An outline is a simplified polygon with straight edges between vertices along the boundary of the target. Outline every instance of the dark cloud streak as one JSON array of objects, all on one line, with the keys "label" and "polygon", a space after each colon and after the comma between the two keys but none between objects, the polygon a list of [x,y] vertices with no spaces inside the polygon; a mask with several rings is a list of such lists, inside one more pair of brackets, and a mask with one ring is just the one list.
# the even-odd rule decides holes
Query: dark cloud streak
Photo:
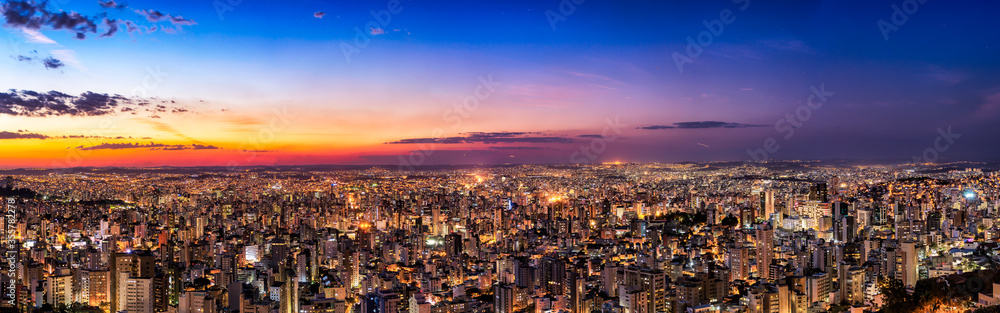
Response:
[{"label": "dark cloud streak", "polygon": [[[40,92],[28,90],[11,90],[6,92],[0,92],[0,114],[35,117],[52,116],[98,116],[112,114],[118,112],[124,112],[133,111],[135,106],[141,106],[149,100],[141,99],[131,99],[121,95],[113,95],[91,92],[85,92],[76,97],[58,91]],[[48,64],[46,59],[46,67],[55,66]],[[58,66],[62,66],[60,61]]]},{"label": "dark cloud streak", "polygon": [[648,130],[675,129],[700,129],[723,128],[742,128],[765,127],[769,125],[731,123],[716,121],[700,121],[698,122],[682,122],[674,123],[671,125],[659,125],[643,126],[637,127],[637,129]]},{"label": "dark cloud streak", "polygon": [[571,143],[575,141],[574,139],[560,136],[538,136],[538,133],[522,132],[473,132],[463,134],[464,136],[447,137],[437,138],[415,138],[403,139],[385,143],[388,144],[410,144],[429,143],[452,144],[473,144],[471,143],[486,144],[519,143]]},{"label": "dark cloud streak", "polygon": [[170,145],[151,142],[147,144],[135,143],[103,143],[98,145],[87,147],[78,147],[82,150],[111,150],[134,149],[163,150],[168,151],[193,150],[216,150],[221,149],[215,146],[195,144],[185,145]]},{"label": "dark cloud streak", "polygon": [[47,139],[51,137],[45,135],[33,133],[19,132],[0,131],[0,140],[19,139]]}]

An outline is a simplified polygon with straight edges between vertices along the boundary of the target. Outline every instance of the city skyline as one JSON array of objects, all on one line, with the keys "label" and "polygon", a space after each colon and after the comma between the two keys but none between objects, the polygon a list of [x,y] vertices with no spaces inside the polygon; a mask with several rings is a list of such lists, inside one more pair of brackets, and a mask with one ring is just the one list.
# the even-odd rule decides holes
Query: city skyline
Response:
[{"label": "city skyline", "polygon": [[739,0],[692,4],[673,3],[572,1],[454,2],[371,1],[356,3],[295,2],[278,4],[231,1],[180,2],[59,0],[47,2],[5,1],[3,39],[7,56],[0,63],[5,91],[0,94],[0,168],[119,166],[235,166],[324,164],[413,166],[447,164],[562,163],[871,159],[929,162],[954,160],[997,161],[1000,150],[993,138],[1000,133],[1000,80],[991,73],[1000,63],[992,50],[1000,35],[988,14],[996,3],[892,1],[874,3],[821,1],[779,5]]}]

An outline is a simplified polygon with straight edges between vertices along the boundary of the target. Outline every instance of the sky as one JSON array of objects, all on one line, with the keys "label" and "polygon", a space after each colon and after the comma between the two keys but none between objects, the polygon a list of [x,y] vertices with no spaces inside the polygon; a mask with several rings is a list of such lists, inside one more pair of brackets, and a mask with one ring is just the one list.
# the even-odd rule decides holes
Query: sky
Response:
[{"label": "sky", "polygon": [[95,166],[222,166],[333,164],[413,166],[444,164],[553,163],[883,159],[924,162],[1000,160],[1000,74],[1000,24],[993,16],[1000,4],[971,1],[775,1],[739,0],[691,1],[590,0],[494,1],[144,1],[52,0],[47,2],[1,1],[0,68],[0,168],[53,168]]}]

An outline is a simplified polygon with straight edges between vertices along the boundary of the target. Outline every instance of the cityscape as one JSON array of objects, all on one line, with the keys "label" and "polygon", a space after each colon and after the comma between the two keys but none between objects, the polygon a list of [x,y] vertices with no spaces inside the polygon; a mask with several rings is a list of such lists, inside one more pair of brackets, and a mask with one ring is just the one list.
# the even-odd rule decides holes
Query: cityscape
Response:
[{"label": "cityscape", "polygon": [[7,298],[19,310],[109,312],[622,312],[860,312],[872,309],[958,312],[1000,305],[1000,276],[996,276],[1000,234],[1000,163],[873,165],[815,161],[754,163],[615,163],[584,165],[524,165],[463,167],[399,171],[385,168],[333,169],[318,167],[247,168],[235,171],[190,168],[78,169],[71,173],[27,169],[5,178],[1,192],[11,200],[4,223],[15,270]]},{"label": "cityscape", "polygon": [[1000,313],[1000,307],[1000,41],[999,3],[961,0],[645,1],[627,0],[327,1],[159,0],[0,0],[0,200],[5,212],[0,220],[0,313]]}]

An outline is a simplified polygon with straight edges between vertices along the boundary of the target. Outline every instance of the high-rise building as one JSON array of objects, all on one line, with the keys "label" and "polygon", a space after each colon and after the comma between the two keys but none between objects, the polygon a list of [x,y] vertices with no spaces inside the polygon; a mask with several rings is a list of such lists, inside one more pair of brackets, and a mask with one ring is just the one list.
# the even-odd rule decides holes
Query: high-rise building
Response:
[{"label": "high-rise building", "polygon": [[515,311],[514,304],[515,306],[515,295],[517,287],[511,284],[496,284],[494,287],[494,312],[499,313],[514,313]]},{"label": "high-rise building", "polygon": [[828,202],[829,200],[829,193],[827,189],[827,183],[817,183],[810,187],[809,197],[809,201]]},{"label": "high-rise building", "polygon": [[584,276],[580,274],[580,269],[572,268],[574,269],[567,270],[564,285],[564,295],[566,295],[569,303],[567,306],[571,312],[578,313],[585,313],[591,311],[585,309],[584,303],[585,285]]},{"label": "high-rise building", "polygon": [[215,307],[213,303],[214,299],[210,297],[206,291],[198,291],[190,290],[182,293],[179,298],[178,313],[215,313]]},{"label": "high-rise building", "polygon": [[774,231],[770,224],[765,223],[757,225],[755,232],[756,254],[758,274],[758,277],[767,280],[773,279],[769,269],[772,262],[774,250]]},{"label": "high-rise building", "polygon": [[127,300],[126,293],[127,282],[129,278],[152,278],[154,275],[154,264],[155,260],[152,254],[147,251],[136,251],[133,253],[117,253],[111,258],[110,263],[110,309],[111,312],[118,312],[126,309]]},{"label": "high-rise building", "polygon": [[623,285],[621,285],[618,292],[619,296],[619,305],[624,308],[623,313],[648,313],[648,293],[639,287],[633,287],[629,288]]},{"label": "high-rise building", "polygon": [[461,235],[456,233],[452,233],[445,236],[444,244],[445,252],[449,258],[455,258],[461,256],[463,244]]},{"label": "high-rise building", "polygon": [[73,281],[73,276],[68,269],[63,268],[61,269],[57,269],[56,275],[50,276],[48,278],[48,283],[46,286],[46,302],[54,306],[61,304],[69,305],[74,302]]},{"label": "high-rise building", "polygon": [[82,270],[79,275],[80,283],[80,297],[79,302],[97,307],[109,301],[109,271],[105,270]]},{"label": "high-rise building", "polygon": [[743,246],[734,246],[727,249],[727,264],[730,268],[730,280],[747,280],[750,275],[750,248]]},{"label": "high-rise building", "polygon": [[667,303],[666,294],[667,290],[666,275],[663,270],[631,266],[624,269],[624,285],[628,287],[638,287],[647,293],[647,312],[662,312],[667,311]]},{"label": "high-rise building", "polygon": [[126,280],[126,309],[128,313],[150,313],[154,312],[154,287],[153,278],[130,278]]},{"label": "high-rise building", "polygon": [[907,241],[900,243],[900,248],[897,252],[895,263],[896,263],[896,278],[902,281],[904,286],[915,286],[917,279],[917,274],[918,270],[917,265],[917,260],[916,247],[914,242]]},{"label": "high-rise building", "polygon": [[771,214],[776,213],[775,208],[775,191],[772,189],[767,189],[764,193],[764,212],[765,218],[769,217]]},{"label": "high-rise building", "polygon": [[840,264],[838,281],[839,285],[839,296],[841,300],[853,305],[861,305],[864,301],[864,283],[865,273],[864,269],[850,263],[845,262]]}]

